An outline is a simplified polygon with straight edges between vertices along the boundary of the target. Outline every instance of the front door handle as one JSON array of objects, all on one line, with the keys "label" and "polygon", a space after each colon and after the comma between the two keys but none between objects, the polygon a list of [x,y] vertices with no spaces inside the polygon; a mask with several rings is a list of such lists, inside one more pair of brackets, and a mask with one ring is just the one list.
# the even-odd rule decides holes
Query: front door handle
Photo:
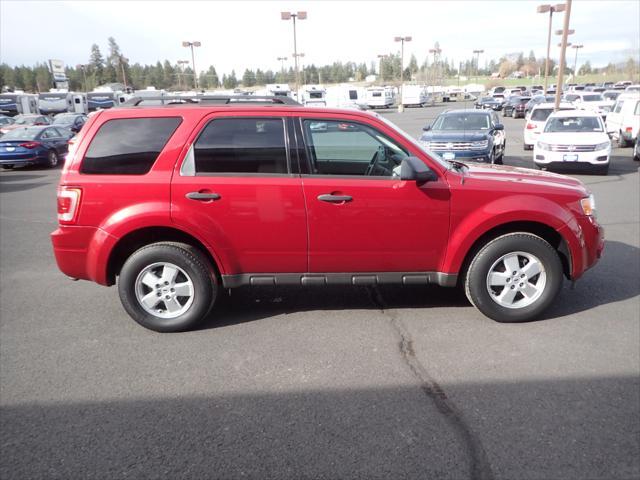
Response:
[{"label": "front door handle", "polygon": [[347,195],[322,194],[317,197],[318,200],[331,203],[339,203],[348,202],[352,201],[352,197]]},{"label": "front door handle", "polygon": [[192,200],[205,201],[218,200],[222,197],[219,194],[215,193],[193,192],[190,192],[185,195],[185,197]]}]

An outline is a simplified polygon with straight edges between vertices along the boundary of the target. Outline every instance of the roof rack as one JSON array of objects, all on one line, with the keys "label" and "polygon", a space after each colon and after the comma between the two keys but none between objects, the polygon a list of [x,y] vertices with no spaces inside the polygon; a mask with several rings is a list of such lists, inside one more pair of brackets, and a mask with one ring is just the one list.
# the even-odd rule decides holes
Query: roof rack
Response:
[{"label": "roof rack", "polygon": [[224,95],[208,96],[204,95],[176,96],[159,95],[157,96],[134,96],[125,102],[120,106],[143,106],[144,102],[153,101],[162,101],[161,105],[189,104],[212,105],[222,105],[243,103],[281,105],[301,106],[301,104],[287,96],[265,96],[243,95]]}]

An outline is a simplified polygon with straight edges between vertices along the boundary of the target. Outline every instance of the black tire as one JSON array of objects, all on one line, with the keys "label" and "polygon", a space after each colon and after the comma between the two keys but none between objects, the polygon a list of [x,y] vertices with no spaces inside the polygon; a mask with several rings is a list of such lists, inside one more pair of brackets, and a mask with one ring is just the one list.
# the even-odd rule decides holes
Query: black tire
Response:
[{"label": "black tire", "polygon": [[[553,301],[561,288],[563,280],[563,271],[561,262],[558,254],[550,244],[538,236],[524,232],[516,232],[507,234],[496,238],[480,249],[470,264],[465,277],[465,293],[472,304],[486,316],[496,321],[508,323],[529,321],[538,317]],[[546,275],[546,282],[538,298],[528,305],[517,308],[510,308],[500,305],[492,297],[497,295],[490,293],[487,283],[487,277],[492,266],[503,256],[512,252],[522,252],[535,256],[540,261]],[[537,277],[539,282],[541,277]]]},{"label": "black tire", "polygon": [[57,152],[56,152],[52,150],[48,153],[46,165],[50,168],[54,168],[58,166],[59,158]]},{"label": "black tire", "polygon": [[13,169],[14,166],[11,164],[5,164],[7,165],[2,165],[1,168],[5,170],[8,170]]},{"label": "black tire", "polygon": [[[118,290],[123,307],[135,321],[146,328],[159,332],[175,332],[188,330],[193,328],[203,320],[213,305],[217,295],[218,287],[214,270],[208,259],[197,249],[187,244],[170,242],[159,242],[140,248],[127,259],[122,268],[118,280]],[[192,302],[185,312],[174,318],[164,318],[152,314],[145,310],[137,299],[136,290],[136,282],[141,272],[155,263],[165,262],[175,265],[184,271],[193,284],[193,298]]]},{"label": "black tire", "polygon": [[517,118],[517,113],[515,109],[512,109],[511,114],[512,118],[515,118],[513,119]]}]

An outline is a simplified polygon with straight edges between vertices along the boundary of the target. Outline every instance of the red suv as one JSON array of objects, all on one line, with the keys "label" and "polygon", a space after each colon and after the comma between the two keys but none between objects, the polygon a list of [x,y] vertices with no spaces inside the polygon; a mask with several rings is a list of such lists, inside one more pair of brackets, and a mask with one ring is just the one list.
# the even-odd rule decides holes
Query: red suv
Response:
[{"label": "red suv", "polygon": [[209,313],[220,290],[242,286],[289,285],[316,287],[326,285],[433,284],[464,287],[469,300],[484,314],[500,322],[519,322],[534,318],[547,308],[559,291],[564,276],[574,281],[596,262],[603,250],[603,232],[595,218],[594,200],[581,182],[566,176],[509,167],[446,162],[379,115],[364,112],[269,104],[208,102],[205,97],[199,104],[124,108],[101,111],[91,117],[70,150],[58,190],[58,229],[51,235],[58,267],[71,278],[91,280],[105,286],[117,284],[123,307],[141,325],[160,332],[190,329]]}]

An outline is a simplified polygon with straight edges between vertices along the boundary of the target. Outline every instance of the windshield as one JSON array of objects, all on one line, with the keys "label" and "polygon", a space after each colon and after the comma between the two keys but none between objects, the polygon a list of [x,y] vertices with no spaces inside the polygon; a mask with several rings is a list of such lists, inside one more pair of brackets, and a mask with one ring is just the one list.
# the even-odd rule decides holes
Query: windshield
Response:
[{"label": "windshield", "polygon": [[545,126],[545,132],[579,133],[594,132],[602,132],[603,130],[600,120],[596,117],[576,116],[574,117],[553,117],[548,120]]},{"label": "windshield", "polygon": [[6,133],[0,138],[0,142],[8,140],[33,140],[38,135],[41,130],[40,128],[20,128],[13,130]]},{"label": "windshield", "polygon": [[596,101],[602,101],[602,99],[601,95],[594,94],[592,95],[583,95],[583,101],[589,102]]},{"label": "windshield", "polygon": [[59,115],[54,118],[53,124],[56,125],[60,125],[60,124],[64,125],[73,123],[75,119],[75,115]]},{"label": "windshield", "polygon": [[32,125],[36,122],[38,117],[34,117],[20,116],[20,115],[15,117],[15,124],[18,125]]},{"label": "windshield", "polygon": [[451,169],[451,164],[440,157],[440,155],[427,149],[422,145],[418,142],[413,137],[393,123],[381,115],[375,114],[376,118],[388,125],[389,127],[402,134],[405,139],[410,142],[413,146],[422,151],[428,154],[430,158],[431,158],[442,166],[448,169]]},{"label": "windshield", "polygon": [[466,114],[447,114],[439,116],[434,123],[432,129],[436,131],[441,130],[450,131],[473,130],[488,130],[490,127],[489,116],[481,114],[473,113]]},{"label": "windshield", "polygon": [[553,109],[551,108],[540,108],[533,110],[533,111],[530,119],[534,121],[546,121],[547,119],[553,111]]}]

